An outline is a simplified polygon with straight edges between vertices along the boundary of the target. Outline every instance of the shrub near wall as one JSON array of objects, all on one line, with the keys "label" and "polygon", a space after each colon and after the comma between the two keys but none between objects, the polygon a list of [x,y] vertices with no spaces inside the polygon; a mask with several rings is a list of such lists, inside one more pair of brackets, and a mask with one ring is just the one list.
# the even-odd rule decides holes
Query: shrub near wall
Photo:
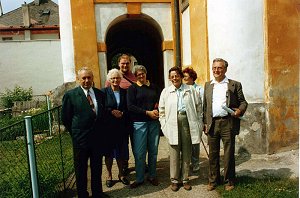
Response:
[{"label": "shrub near wall", "polygon": [[7,89],[6,89],[4,93],[1,93],[0,102],[1,100],[1,106],[5,107],[6,108],[10,108],[12,107],[14,102],[17,101],[28,101],[32,99],[33,92],[31,87],[27,89],[19,86],[17,84],[13,90]]}]

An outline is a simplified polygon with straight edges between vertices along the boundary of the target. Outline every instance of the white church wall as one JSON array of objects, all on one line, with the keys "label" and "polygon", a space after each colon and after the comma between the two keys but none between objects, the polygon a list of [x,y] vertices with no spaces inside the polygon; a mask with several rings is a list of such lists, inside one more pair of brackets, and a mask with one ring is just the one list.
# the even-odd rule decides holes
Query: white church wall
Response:
[{"label": "white church wall", "polygon": [[107,78],[107,74],[108,72],[107,67],[106,54],[105,52],[102,52],[98,53],[98,54],[100,69],[100,74],[101,80],[100,84],[101,82],[101,87],[104,87],[105,86],[105,82]]},{"label": "white church wall", "polygon": [[171,5],[167,3],[143,3],[141,7],[141,12],[149,16],[155,20],[159,25],[162,31],[163,37],[163,41],[166,41],[173,40],[172,22]]},{"label": "white church wall", "polygon": [[70,0],[60,0],[59,5],[60,26],[61,48],[61,53],[63,69],[63,74],[64,82],[72,82],[76,80],[75,67],[74,52],[73,37],[72,24],[71,11]]},{"label": "white church wall", "polygon": [[182,14],[182,25],[181,23],[182,29],[182,66],[190,66],[191,64],[191,45],[190,28],[190,17],[189,6]]},{"label": "white church wall", "polygon": [[109,26],[112,22],[114,20],[118,17],[123,15],[127,13],[127,8],[125,3],[115,3],[107,4],[103,3],[105,4],[96,4],[95,7],[95,18],[96,22],[97,40],[99,42],[104,42],[105,40],[106,31],[107,31]]},{"label": "white church wall", "polygon": [[[208,1],[208,17],[209,53],[210,65],[212,64],[212,60],[217,57],[223,58],[229,62],[227,74],[228,77],[242,82],[244,94],[248,102],[264,102],[264,83],[265,79],[264,68],[264,48],[263,5],[263,1],[259,0],[238,0],[234,1],[230,0],[216,0],[214,1]],[[210,77],[213,77],[212,72]]]},{"label": "white church wall", "polygon": [[61,55],[61,49],[60,40],[44,40],[42,41],[11,41],[1,42],[0,45],[0,92],[5,91],[5,88],[12,89],[17,85],[26,88],[32,87],[34,95],[44,94],[62,84],[63,82],[63,69]]}]

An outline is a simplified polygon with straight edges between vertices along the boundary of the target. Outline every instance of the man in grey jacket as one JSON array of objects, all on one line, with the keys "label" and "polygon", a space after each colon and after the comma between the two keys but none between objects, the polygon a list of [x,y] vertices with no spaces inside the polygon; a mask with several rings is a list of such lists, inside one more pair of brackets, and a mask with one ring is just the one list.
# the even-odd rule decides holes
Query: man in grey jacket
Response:
[{"label": "man in grey jacket", "polygon": [[[225,74],[227,71],[228,63],[223,59],[217,58],[213,60],[212,69],[214,78],[213,80],[205,83],[204,92],[203,110],[204,132],[208,136],[209,152],[209,183],[207,189],[210,191],[215,189],[217,185],[221,183],[220,178],[220,140],[222,140],[224,148],[224,172],[225,190],[229,191],[234,188],[235,172],[235,160],[234,156],[235,146],[235,135],[239,135],[240,125],[240,121],[239,117],[243,115],[247,108],[247,102],[244,97],[241,83],[227,78]],[[234,113],[229,113],[222,107],[226,106],[232,109]]]}]

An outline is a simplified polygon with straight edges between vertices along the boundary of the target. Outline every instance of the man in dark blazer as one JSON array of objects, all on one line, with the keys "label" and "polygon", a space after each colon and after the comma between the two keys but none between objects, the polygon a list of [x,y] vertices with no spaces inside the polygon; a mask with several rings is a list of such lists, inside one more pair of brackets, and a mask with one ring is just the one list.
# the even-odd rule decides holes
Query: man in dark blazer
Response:
[{"label": "man in dark blazer", "polygon": [[101,147],[105,141],[103,135],[105,131],[103,122],[104,118],[104,110],[105,102],[103,94],[99,89],[92,87],[93,83],[93,72],[87,67],[83,67],[78,71],[77,78],[80,85],[77,87],[65,93],[62,103],[62,121],[72,137],[75,173],[76,177],[77,192],[79,198],[85,198],[89,196],[87,189],[87,177],[88,159],[90,159],[91,177],[91,183],[92,197],[106,197],[107,195],[103,193],[101,180],[102,170],[102,158]]},{"label": "man in dark blazer", "polygon": [[[220,140],[222,140],[224,149],[224,172],[225,190],[229,191],[234,188],[235,172],[235,159],[234,155],[235,149],[235,135],[239,135],[240,125],[240,121],[239,117],[243,115],[247,108],[247,102],[244,97],[241,83],[227,78],[225,75],[228,65],[227,61],[220,58],[213,59],[212,69],[214,78],[213,80],[205,83],[203,107],[204,131],[208,137],[209,151],[209,183],[207,189],[210,191],[215,189],[217,185],[221,183],[220,178]],[[233,113],[228,113],[224,108],[225,105],[233,110]]]}]

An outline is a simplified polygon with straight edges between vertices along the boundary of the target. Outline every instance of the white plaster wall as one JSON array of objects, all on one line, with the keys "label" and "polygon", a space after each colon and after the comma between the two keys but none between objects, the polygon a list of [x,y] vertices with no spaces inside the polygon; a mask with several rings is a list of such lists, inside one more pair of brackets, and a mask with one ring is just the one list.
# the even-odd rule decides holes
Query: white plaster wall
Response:
[{"label": "white plaster wall", "polygon": [[97,54],[99,55],[98,56],[100,68],[101,87],[104,87],[105,85],[105,83],[108,71],[107,70],[107,64],[106,53],[105,52],[101,52]]},{"label": "white plaster wall", "polygon": [[163,41],[173,40],[172,21],[171,4],[167,3],[143,3],[141,7],[141,12],[149,16],[155,20],[160,26],[162,30],[163,36]]},{"label": "white plaster wall", "polygon": [[104,42],[105,40],[105,36],[108,29],[107,30],[108,27],[111,23],[114,20],[118,17],[123,15],[127,13],[127,8],[125,3],[112,3],[108,4],[96,4],[95,7],[96,30],[97,32],[97,41],[100,42]]},{"label": "white plaster wall", "polygon": [[190,66],[191,64],[191,47],[190,30],[190,16],[189,7],[183,12],[182,17],[182,66]]},{"label": "white plaster wall", "polygon": [[169,80],[169,72],[168,74],[170,67],[171,69],[174,65],[174,51],[172,50],[166,50],[163,52],[164,64],[164,75],[165,83],[165,87],[167,87],[171,85],[171,82]]},{"label": "white plaster wall", "polygon": [[75,68],[74,55],[73,34],[72,27],[72,22],[71,13],[70,0],[59,0],[59,7],[60,25],[61,47],[61,55],[62,59],[63,71],[64,82],[72,82],[76,80]]},{"label": "white plaster wall", "polygon": [[[263,17],[263,1],[259,0],[215,0],[213,1],[207,1],[208,15],[209,54],[210,64],[211,65],[214,58],[219,57],[223,58],[229,62],[227,74],[228,77],[242,82],[244,94],[248,102],[264,102],[264,83],[265,79],[264,70],[264,40]],[[212,72],[210,77],[213,77]]]},{"label": "white plaster wall", "polygon": [[[105,36],[109,26],[117,17],[127,14],[127,8],[125,3],[112,3],[108,4],[96,4],[95,7],[96,30],[97,32],[97,42],[105,42]],[[173,38],[172,25],[172,21],[171,8],[169,3],[146,3],[141,5],[141,12],[149,16],[157,22],[162,30],[163,36],[163,40],[172,40]]]},{"label": "white plaster wall", "polygon": [[63,84],[63,76],[60,40],[53,40],[49,41],[43,40],[45,41],[12,41],[0,42],[0,92],[4,92],[5,88],[12,89],[17,85],[26,88],[32,87],[34,95],[44,94],[62,84]]}]

